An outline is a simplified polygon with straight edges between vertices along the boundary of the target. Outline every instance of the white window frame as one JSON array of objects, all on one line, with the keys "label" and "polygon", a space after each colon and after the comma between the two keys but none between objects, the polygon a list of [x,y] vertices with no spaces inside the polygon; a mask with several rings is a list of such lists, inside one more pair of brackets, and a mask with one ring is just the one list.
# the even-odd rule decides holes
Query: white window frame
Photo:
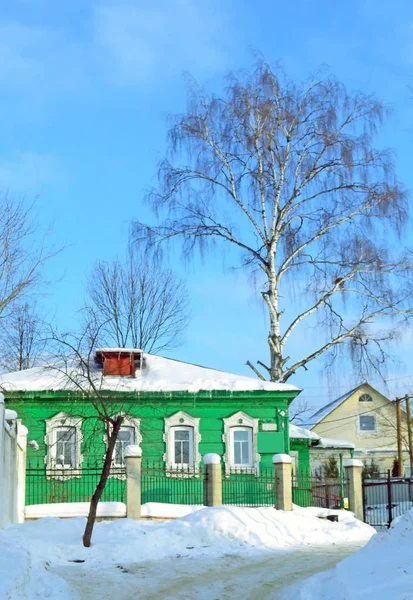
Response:
[{"label": "white window frame", "polygon": [[[115,418],[119,416],[124,418],[123,419],[121,427],[129,427],[134,429],[135,435],[135,444],[140,446],[142,441],[142,437],[140,429],[140,419],[135,417],[125,416],[124,413],[120,413],[112,417]],[[116,473],[111,471],[109,476],[118,479],[125,479],[127,474]],[[115,469],[122,469],[125,465],[115,463],[115,458],[113,457],[111,468],[112,467]],[[105,430],[105,432],[103,437],[106,449],[108,445],[108,438]],[[109,424],[110,434],[113,428],[111,424]]]},{"label": "white window frame", "polygon": [[368,393],[363,393],[359,396],[358,401],[361,402],[371,402],[373,401],[373,397]]},{"label": "white window frame", "polygon": [[130,425],[122,423],[118,433],[118,437],[115,443],[115,445],[112,463],[114,467],[119,468],[123,468],[125,467],[124,456],[123,458],[123,462],[118,463],[117,461],[116,463],[116,445],[122,442],[119,438],[119,435],[122,431],[126,429],[130,430],[134,432],[134,440],[130,441],[128,445],[131,445],[136,444],[136,429],[137,428],[132,425]]},{"label": "white window frame", "polygon": [[[257,450],[257,437],[259,425],[259,419],[250,416],[243,411],[239,411],[232,416],[223,419],[224,425],[224,433],[222,437],[225,447],[224,461],[225,467],[225,474],[229,475],[234,472],[239,472],[240,470],[258,475],[259,471],[259,465],[261,457]],[[234,442],[233,435],[237,428],[250,428],[252,441],[251,456],[251,465],[237,465],[234,461]]]},{"label": "white window frame", "polygon": [[[364,415],[362,414],[357,416],[357,426],[358,434],[362,436],[365,435],[377,435],[378,433],[378,424],[377,415],[372,414],[370,415]],[[374,429],[370,430],[362,429],[361,426],[360,422],[360,418],[366,416],[373,417],[374,421]]]},{"label": "white window frame", "polygon": [[[165,431],[163,436],[163,440],[166,445],[166,451],[163,457],[166,467],[167,474],[170,476],[183,476],[186,474],[198,474],[200,469],[201,456],[199,452],[199,444],[201,440],[201,436],[199,432],[199,426],[200,418],[193,417],[183,411],[180,411],[171,416],[164,418],[165,426]],[[191,464],[185,465],[175,463],[175,440],[174,435],[175,431],[181,429],[192,428],[192,450],[190,446],[190,452]]]},{"label": "white window frame", "polygon": [[[250,469],[254,467],[253,436],[253,428],[249,426],[242,425],[238,425],[230,428],[230,455],[231,465],[237,468],[242,469],[246,468]],[[237,463],[235,459],[235,442],[236,444],[235,435],[238,432],[248,432],[248,454],[250,459],[248,463]]]},{"label": "white window frame", "polygon": [[[172,457],[171,466],[174,469],[180,469],[178,468],[188,469],[194,467],[194,430],[193,426],[189,425],[178,425],[170,428],[169,436],[170,450],[169,455]],[[190,433],[189,440],[189,459],[188,463],[175,463],[175,442],[176,444],[175,434],[179,431],[187,431]]]},{"label": "white window frame", "polygon": [[[73,416],[65,412],[61,412],[51,418],[45,420],[46,426],[46,434],[44,439],[47,449],[47,453],[44,459],[47,468],[56,471],[56,475],[47,475],[48,478],[69,479],[75,477],[81,477],[80,473],[75,475],[71,474],[71,471],[80,469],[83,461],[83,456],[80,450],[83,439],[82,428],[82,419]],[[75,460],[73,466],[69,466],[58,464],[56,454],[57,432],[66,428],[75,428]]]}]

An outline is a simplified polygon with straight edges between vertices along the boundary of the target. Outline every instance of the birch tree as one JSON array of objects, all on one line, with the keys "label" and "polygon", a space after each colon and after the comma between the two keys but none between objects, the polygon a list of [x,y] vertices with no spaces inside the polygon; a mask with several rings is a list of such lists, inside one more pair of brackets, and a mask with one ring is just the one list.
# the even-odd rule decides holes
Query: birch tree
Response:
[{"label": "birch tree", "polygon": [[[214,242],[237,250],[234,254],[244,267],[259,273],[260,291],[268,316],[269,361],[248,362],[259,377],[285,382],[299,369],[323,356],[329,363],[347,351],[360,369],[381,368],[399,326],[409,320],[412,314],[411,259],[400,238],[408,218],[406,194],[396,177],[392,152],[375,146],[375,136],[386,114],[386,107],[373,96],[350,92],[330,75],[318,71],[304,84],[293,83],[279,68],[275,69],[260,59],[250,72],[229,75],[227,87],[221,96],[208,95],[194,82],[189,83],[187,112],[172,117],[168,134],[169,151],[159,164],[158,184],[147,197],[160,218],[157,225],[136,222],[136,235],[152,246],[167,240],[180,239],[188,256],[197,248],[206,253]],[[311,347],[300,354],[304,335]],[[308,326],[318,328],[309,335]]]}]

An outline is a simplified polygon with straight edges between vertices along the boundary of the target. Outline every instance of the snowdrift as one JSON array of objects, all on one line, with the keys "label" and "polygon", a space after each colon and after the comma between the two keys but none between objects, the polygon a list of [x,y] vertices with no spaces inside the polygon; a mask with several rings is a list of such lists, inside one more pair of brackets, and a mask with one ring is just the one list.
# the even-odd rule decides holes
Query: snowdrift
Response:
[{"label": "snowdrift", "polygon": [[[354,518],[352,514],[345,511],[321,511],[317,509],[299,509],[288,513],[269,508],[216,507],[200,509],[177,520],[164,522],[123,519],[96,523],[91,549],[83,548],[81,542],[85,521],[83,517],[69,519],[45,518],[19,525],[10,526],[0,533],[0,543],[8,548],[7,553],[0,552],[0,564],[2,568],[0,579],[0,598],[19,600],[23,598],[77,598],[58,577],[47,573],[47,565],[58,565],[79,564],[79,569],[84,569],[158,560],[176,556],[183,558],[219,558],[226,554],[237,555],[262,552],[286,551],[309,546],[324,547],[342,543],[365,542],[373,535],[374,530]],[[335,523],[316,517],[333,512],[339,515],[339,522]],[[26,588],[34,595],[23,595]],[[9,556],[13,556],[11,560],[12,569],[8,567]]]},{"label": "snowdrift", "polygon": [[294,591],[296,600],[318,600],[322,598],[326,600],[408,600],[413,598],[413,508],[404,515],[394,520],[389,530],[375,535],[366,546],[337,565],[334,571],[317,575],[306,581],[301,588]]}]

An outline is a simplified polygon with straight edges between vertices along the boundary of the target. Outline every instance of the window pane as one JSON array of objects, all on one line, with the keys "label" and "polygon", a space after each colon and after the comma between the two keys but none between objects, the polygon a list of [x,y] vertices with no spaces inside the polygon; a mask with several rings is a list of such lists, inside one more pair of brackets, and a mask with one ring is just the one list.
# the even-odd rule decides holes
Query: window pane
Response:
[{"label": "window pane", "polygon": [[189,441],[187,441],[182,443],[182,460],[183,464],[189,464],[190,460],[190,456]]},{"label": "window pane", "polygon": [[121,427],[121,428],[118,435],[118,440],[124,442],[128,442],[126,443],[133,444],[135,441],[135,431],[133,427]]},{"label": "window pane", "polygon": [[364,415],[359,417],[360,429],[360,430],[367,431],[374,431],[375,429],[375,417],[373,416],[368,416]]},{"label": "window pane", "polygon": [[234,445],[234,463],[237,464],[242,464],[241,461],[241,448],[240,444],[236,442]]},{"label": "window pane", "polygon": [[115,443],[114,460],[116,465],[124,465],[124,452],[126,447],[131,444],[135,443],[135,427],[123,426],[118,433],[118,437]]},{"label": "window pane", "polygon": [[242,465],[247,466],[252,464],[251,458],[252,454],[252,430],[247,427],[243,428],[234,428],[232,432],[233,448],[233,461],[235,465]]},{"label": "window pane", "polygon": [[61,429],[56,430],[56,460],[57,464],[75,466],[76,446],[76,430],[73,426],[69,428]]},{"label": "window pane", "polygon": [[176,443],[175,441],[175,464],[182,464],[182,449],[181,444],[178,440]]},{"label": "window pane", "polygon": [[362,402],[372,402],[373,400],[371,395],[367,394],[363,394],[359,397],[359,401]]},{"label": "window pane", "polygon": [[176,430],[175,433],[175,440],[185,440],[189,441],[189,433],[191,433],[187,430]]},{"label": "window pane", "polygon": [[234,440],[237,441],[249,441],[249,432],[245,430],[246,431],[235,431],[234,434]]},{"label": "window pane", "polygon": [[249,443],[247,442],[242,442],[241,449],[241,457],[242,461],[241,464],[248,464],[250,463],[249,452]]},{"label": "window pane", "polygon": [[189,465],[192,461],[192,445],[193,441],[192,432],[190,429],[180,429],[176,428],[173,432],[174,456],[173,464],[184,465]]}]

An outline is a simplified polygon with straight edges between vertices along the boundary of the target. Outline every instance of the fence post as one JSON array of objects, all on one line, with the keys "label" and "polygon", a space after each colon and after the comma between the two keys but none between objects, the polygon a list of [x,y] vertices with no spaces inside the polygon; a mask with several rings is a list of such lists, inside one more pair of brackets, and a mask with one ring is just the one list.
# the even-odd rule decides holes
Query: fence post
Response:
[{"label": "fence post", "polygon": [[4,396],[0,392],[0,481],[2,484],[2,492],[0,495],[0,528],[7,523],[6,509],[7,505],[6,498],[6,494],[4,490],[5,484],[7,489],[6,477],[5,468],[5,447],[6,443],[5,438],[5,413]]},{"label": "fence post", "polygon": [[290,456],[285,454],[275,454],[272,459],[275,470],[275,508],[279,510],[292,511],[292,460]]},{"label": "fence post", "polygon": [[140,519],[141,515],[141,471],[142,451],[139,445],[128,445],[125,449],[125,454],[124,454],[126,469],[126,509],[127,517],[133,519]]},{"label": "fence post", "polygon": [[392,520],[393,520],[392,509],[392,493],[391,474],[389,469],[387,472],[387,499],[388,517],[388,521],[387,525],[389,529],[390,528]]},{"label": "fence post", "polygon": [[210,453],[205,455],[204,456],[205,473],[204,482],[204,506],[222,506],[222,478],[221,459],[218,454]]},{"label": "fence post", "polygon": [[348,493],[349,509],[355,514],[356,518],[363,520],[363,501],[362,478],[363,463],[359,460],[355,459],[346,459],[343,464],[348,482]]},{"label": "fence post", "polygon": [[26,471],[26,459],[27,439],[28,431],[26,427],[21,424],[20,418],[17,423],[17,502],[17,523],[23,523],[25,519]]}]

